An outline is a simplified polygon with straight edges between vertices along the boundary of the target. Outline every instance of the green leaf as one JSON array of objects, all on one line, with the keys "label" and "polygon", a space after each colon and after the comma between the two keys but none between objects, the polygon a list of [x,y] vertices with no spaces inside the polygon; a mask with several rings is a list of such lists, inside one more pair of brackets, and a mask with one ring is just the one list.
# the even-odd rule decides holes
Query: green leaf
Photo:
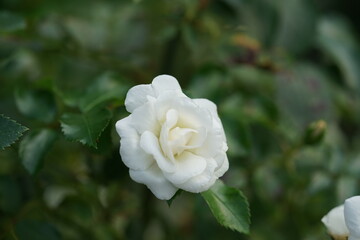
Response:
[{"label": "green leaf", "polygon": [[107,72],[99,77],[95,82],[88,87],[84,96],[80,100],[79,106],[82,111],[86,112],[92,109],[113,99],[117,99],[123,101],[125,97],[128,87],[121,83],[116,75],[110,72]]},{"label": "green leaf", "polygon": [[33,174],[37,172],[43,163],[43,159],[46,153],[52,145],[56,138],[58,134],[54,131],[49,129],[43,129],[41,130],[35,131],[29,134],[21,141],[19,151],[19,155],[22,163],[26,170],[31,174]]},{"label": "green leaf", "polygon": [[1,11],[0,14],[0,32],[10,32],[23,29],[27,26],[26,25],[24,18],[17,14],[12,13],[7,11]]},{"label": "green leaf", "polygon": [[202,197],[204,198],[218,222],[222,225],[226,227],[239,232],[249,234],[249,229],[250,219],[249,206],[246,198],[240,190],[226,186],[222,181],[218,180],[208,191],[201,193]]},{"label": "green leaf", "polygon": [[167,200],[167,203],[169,207],[170,207],[175,198],[177,198],[182,192],[183,191],[179,189],[171,199]]},{"label": "green leaf", "polygon": [[24,220],[16,224],[15,231],[16,236],[18,240],[26,239],[47,240],[58,240],[62,239],[60,234],[58,230],[51,224],[46,222],[34,220]]},{"label": "green leaf", "polygon": [[64,134],[68,139],[81,142],[83,144],[88,145],[92,147],[97,148],[97,140],[99,139],[100,135],[107,126],[112,115],[111,112],[106,109],[95,109],[88,112],[81,114],[68,113],[64,114],[61,118],[61,124],[62,130]]},{"label": "green leaf", "polygon": [[2,150],[6,147],[9,146],[15,142],[21,135],[22,137],[22,133],[28,130],[29,129],[19,124],[13,120],[1,114],[0,115],[0,150]]},{"label": "green leaf", "polygon": [[318,42],[320,46],[326,54],[330,56],[335,63],[339,68],[342,74],[346,84],[350,87],[354,89],[360,89],[360,70],[358,66],[360,65],[360,49],[354,32],[349,25],[345,20],[339,17],[327,17],[320,20],[318,27]]},{"label": "green leaf", "polygon": [[46,123],[53,121],[57,111],[56,104],[53,94],[51,92],[44,90],[32,90],[18,89],[15,93],[16,104],[20,112],[26,116]]},{"label": "green leaf", "polygon": [[283,48],[294,53],[299,53],[307,49],[312,44],[316,29],[315,30],[316,22],[316,12],[312,4],[310,4],[306,1],[300,0],[288,0],[286,1],[277,1],[277,8],[279,12],[279,20],[280,20],[277,32],[275,39],[275,45],[279,47]]}]

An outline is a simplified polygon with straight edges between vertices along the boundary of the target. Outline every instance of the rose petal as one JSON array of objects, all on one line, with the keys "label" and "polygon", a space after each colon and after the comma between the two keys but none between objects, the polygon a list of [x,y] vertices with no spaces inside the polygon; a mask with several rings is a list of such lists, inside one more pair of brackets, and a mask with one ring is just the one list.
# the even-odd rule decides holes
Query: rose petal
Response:
[{"label": "rose petal", "polygon": [[132,119],[131,115],[121,120],[117,121],[116,125],[116,129],[118,133],[121,138],[120,143],[121,143],[120,148],[120,154],[125,165],[130,168],[136,170],[142,170],[146,169],[155,161],[153,157],[145,152],[140,146],[140,137],[136,131],[131,125]]},{"label": "rose petal", "polygon": [[176,91],[182,93],[182,91],[177,79],[172,76],[168,75],[160,75],[156,77],[155,77],[152,82],[152,86],[156,95],[157,96],[165,91]]},{"label": "rose petal", "polygon": [[213,159],[217,162],[217,166],[219,166],[215,169],[215,173],[214,173],[216,177],[220,177],[224,175],[224,174],[229,168],[229,162],[227,156],[225,152],[223,152],[219,154]]},{"label": "rose petal", "polygon": [[179,112],[179,117],[177,125],[179,127],[195,129],[202,127],[209,128],[213,128],[212,116],[208,110],[199,108],[191,99],[185,96],[185,97],[178,96],[174,96],[174,94],[168,92],[160,95],[157,99],[155,106],[156,114],[159,121],[161,122],[165,121],[166,112],[170,109],[174,109]]},{"label": "rose petal", "polygon": [[203,173],[190,179],[186,182],[181,184],[174,184],[175,186],[179,188],[190,192],[197,193],[205,191],[209,189],[215,182],[218,178],[214,175],[214,169],[216,168],[216,164],[215,160],[210,158],[206,160],[207,164],[206,168]]},{"label": "rose petal", "polygon": [[218,129],[208,129],[207,136],[204,143],[198,148],[194,150],[195,154],[209,158],[215,157],[219,153],[223,152],[224,139],[223,138],[222,132]]},{"label": "rose petal", "polygon": [[221,121],[218,115],[217,108],[217,106],[211,101],[207,99],[197,98],[199,99],[193,99],[193,100],[195,103],[196,104],[202,108],[207,109],[211,114],[215,121],[216,126],[215,127],[219,128],[223,128]]},{"label": "rose petal", "polygon": [[131,170],[130,168],[129,174],[130,172],[130,177],[135,181],[146,185],[158,199],[164,200],[168,200],[172,198],[175,194],[178,189],[167,180],[165,178],[162,172],[155,163],[151,167],[143,171],[139,171]]},{"label": "rose petal", "polygon": [[175,172],[171,173],[164,173],[165,177],[174,184],[181,184],[187,181],[191,178],[195,176],[200,175],[206,168],[207,163],[205,159],[190,152],[186,151],[184,151],[181,155],[176,158],[176,168]]},{"label": "rose petal", "polygon": [[207,137],[207,132],[206,128],[202,127],[201,127],[197,129],[196,128],[196,133],[198,134],[194,134],[194,135],[190,140],[186,149],[194,149],[202,146],[204,143]]},{"label": "rose petal", "polygon": [[169,159],[164,156],[160,148],[159,144],[158,139],[153,133],[149,131],[145,131],[141,136],[140,145],[143,150],[147,153],[152,155],[156,161],[160,169],[167,172],[174,172],[176,169],[174,163]]},{"label": "rose petal", "polygon": [[171,147],[169,143],[169,132],[172,127],[177,123],[178,117],[178,113],[176,110],[172,109],[171,109],[167,111],[166,116],[165,122],[163,124],[161,128],[160,137],[160,146],[166,157],[170,159],[174,162],[175,161]]},{"label": "rose petal", "polygon": [[345,201],[344,206],[345,221],[350,233],[350,239],[355,239],[359,240],[360,238],[360,196],[355,196],[350,198]]},{"label": "rose petal", "polygon": [[178,82],[174,77],[167,75],[159,75],[153,79],[152,84],[143,84],[132,87],[128,92],[126,96],[125,102],[126,110],[131,113],[137,108],[143,105],[148,102],[149,96],[155,98],[159,96],[159,94],[165,91],[173,91],[180,95],[183,95],[181,88]]},{"label": "rose petal", "polygon": [[157,135],[160,133],[160,125],[157,119],[154,108],[154,104],[152,100],[149,101],[143,105],[135,109],[132,114],[132,124],[136,130],[137,130],[140,135],[144,132],[146,131],[150,131]]},{"label": "rose petal", "polygon": [[211,101],[207,99],[203,99],[199,98],[200,99],[193,99],[194,102],[199,106],[206,109],[210,112],[212,116],[214,121],[213,120],[214,127],[221,130],[224,140],[225,142],[226,140],[226,138],[222,123],[218,115],[217,108],[217,106]]},{"label": "rose petal", "polygon": [[192,99],[197,105],[201,107],[209,110],[213,116],[218,116],[217,110],[217,106],[211,101],[207,99],[202,98],[198,98],[196,99]]},{"label": "rose petal", "polygon": [[148,102],[148,96],[156,97],[154,90],[150,84],[142,84],[133,87],[129,90],[126,96],[125,101],[125,106],[127,111],[131,113],[137,108]]},{"label": "rose petal", "polygon": [[344,212],[344,205],[339,205],[341,206],[336,207],[330,211],[327,215],[324,216],[321,220],[323,223],[327,228],[329,233],[334,236],[348,236],[349,232],[347,227],[345,223]]}]

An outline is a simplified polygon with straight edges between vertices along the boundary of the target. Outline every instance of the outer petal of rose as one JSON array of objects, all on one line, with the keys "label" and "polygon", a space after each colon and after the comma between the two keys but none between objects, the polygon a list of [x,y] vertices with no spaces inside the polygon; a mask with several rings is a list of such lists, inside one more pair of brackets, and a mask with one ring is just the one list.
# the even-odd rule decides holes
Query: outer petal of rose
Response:
[{"label": "outer petal of rose", "polygon": [[164,172],[165,177],[171,182],[174,184],[181,184],[196,176],[200,175],[206,169],[207,163],[205,159],[190,152],[186,151],[184,151],[176,160],[176,171],[172,173],[168,173]]},{"label": "outer petal of rose", "polygon": [[168,200],[172,198],[178,189],[167,180],[164,176],[161,171],[156,164],[154,164],[149,168],[147,169],[142,171],[138,171],[130,169],[129,174],[130,172],[130,177],[135,181],[146,185],[158,199],[164,200]]},{"label": "outer petal of rose", "polygon": [[229,169],[229,162],[227,156],[225,152],[219,154],[213,159],[217,162],[218,166],[215,170],[215,173],[214,173],[216,177],[220,177],[223,176],[225,172]]},{"label": "outer petal of rose", "polygon": [[152,100],[149,101],[143,105],[135,109],[131,115],[132,115],[132,123],[133,127],[137,130],[140,135],[144,132],[146,131],[150,131],[156,134],[160,133],[160,125],[157,119],[154,108],[154,104]]},{"label": "outer petal of rose", "polygon": [[336,207],[330,211],[327,215],[324,216],[321,220],[326,227],[327,227],[328,231],[331,235],[338,236],[348,236],[349,232],[347,227],[345,223],[344,212],[344,205],[339,205],[341,206]]},{"label": "outer petal of rose", "polygon": [[218,167],[214,170],[216,171],[221,168],[224,163],[224,161],[228,161],[228,159],[226,153],[226,152],[228,148],[227,144],[224,142],[223,141],[223,146],[222,151],[215,156],[213,157],[216,162]]},{"label": "outer petal of rose", "polygon": [[223,128],[219,117],[218,114],[217,110],[217,106],[211,101],[207,99],[199,98],[197,99],[192,99],[195,103],[196,104],[201,107],[208,110],[211,114],[215,121],[216,125],[215,127],[218,127]]},{"label": "outer petal of rose", "polygon": [[121,138],[120,143],[121,143],[120,148],[120,153],[122,160],[126,166],[135,170],[143,170],[148,168],[155,161],[153,157],[145,152],[140,146],[140,137],[135,129],[131,125],[131,115],[119,121],[116,124],[116,129]]},{"label": "outer petal of rose", "polygon": [[168,90],[175,91],[181,93],[182,93],[182,91],[177,79],[172,76],[168,75],[160,75],[156,77],[155,77],[152,82],[152,86],[154,91],[157,96],[165,91],[170,91]]},{"label": "outer petal of rose", "polygon": [[147,153],[152,155],[156,161],[159,168],[164,171],[167,172],[174,172],[176,169],[175,164],[169,159],[164,156],[160,148],[159,142],[157,137],[151,132],[150,131],[146,131],[141,135],[140,144],[141,148]]},{"label": "outer petal of rose", "polygon": [[212,114],[214,116],[218,116],[217,111],[217,106],[211,101],[207,99],[202,98],[198,98],[196,99],[192,99],[197,105],[203,108],[205,108],[209,110]]},{"label": "outer petal of rose", "polygon": [[222,132],[218,129],[208,129],[207,133],[207,137],[202,145],[198,148],[194,150],[194,153],[198,155],[206,157],[211,158],[215,156],[223,151],[223,146],[224,140],[222,134]]},{"label": "outer petal of rose", "polygon": [[207,99],[204,99],[200,98],[198,99],[193,99],[194,102],[201,107],[208,109],[212,116],[214,120],[213,123],[215,128],[221,129],[223,136],[225,142],[226,140],[225,133],[220,119],[218,115],[217,108],[217,106],[211,101]]},{"label": "outer petal of rose", "polygon": [[132,87],[128,92],[126,96],[125,102],[126,110],[131,113],[137,108],[143,105],[147,102],[149,97],[158,97],[162,93],[166,91],[173,91],[172,96],[177,95],[186,96],[182,92],[181,88],[178,82],[174,77],[167,75],[159,75],[152,80],[154,81],[150,84],[143,84]]},{"label": "outer petal of rose", "polygon": [[155,97],[155,93],[151,85],[149,84],[143,84],[132,87],[129,91],[128,90],[125,100],[125,106],[127,111],[131,113],[137,108],[148,102],[148,96],[150,96]]},{"label": "outer petal of rose", "polygon": [[345,201],[344,206],[345,221],[350,233],[350,239],[355,239],[359,240],[360,238],[360,196],[355,196],[350,198]]},{"label": "outer petal of rose", "polygon": [[205,191],[209,189],[215,182],[218,178],[214,175],[214,169],[216,168],[216,164],[215,160],[210,158],[211,159],[207,159],[207,166],[203,173],[190,179],[186,182],[181,184],[174,184],[175,186],[179,188],[190,192],[197,193]]}]

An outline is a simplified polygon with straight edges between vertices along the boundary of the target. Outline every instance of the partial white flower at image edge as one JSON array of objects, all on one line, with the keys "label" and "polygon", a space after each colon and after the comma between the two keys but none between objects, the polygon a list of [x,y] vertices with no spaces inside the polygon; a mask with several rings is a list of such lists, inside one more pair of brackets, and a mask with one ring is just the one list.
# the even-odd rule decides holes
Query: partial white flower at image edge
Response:
[{"label": "partial white flower at image edge", "polygon": [[345,221],[350,233],[349,236],[349,240],[360,240],[360,196],[355,196],[346,200],[344,204],[344,209]]},{"label": "partial white flower at image edge", "polygon": [[196,193],[208,190],[229,168],[229,164],[226,152],[228,148],[223,127],[217,112],[217,108],[214,103],[206,99],[191,99],[183,93],[178,82],[174,77],[167,75],[161,75],[153,79],[152,84],[144,84],[135,86],[128,91],[125,101],[125,106],[130,115],[116,123],[116,129],[120,137],[120,154],[124,163],[129,169],[130,177],[135,181],[146,185],[158,199],[167,200],[172,198],[178,189]]},{"label": "partial white flower at image edge", "polygon": [[360,196],[355,196],[346,200],[344,204],[334,208],[326,215],[322,219],[322,221],[326,227],[330,235],[336,240],[346,239],[353,240],[360,240]]},{"label": "partial white flower at image edge", "polygon": [[329,233],[332,237],[336,239],[338,238],[340,239],[348,236],[349,232],[345,222],[344,213],[344,205],[340,205],[340,206],[333,208],[328,214],[324,216],[321,220],[326,227]]}]

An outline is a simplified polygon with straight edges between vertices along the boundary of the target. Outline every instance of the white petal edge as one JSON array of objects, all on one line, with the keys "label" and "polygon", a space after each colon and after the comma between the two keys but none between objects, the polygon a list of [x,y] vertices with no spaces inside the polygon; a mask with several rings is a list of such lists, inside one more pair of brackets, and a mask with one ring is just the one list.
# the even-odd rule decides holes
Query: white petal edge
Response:
[{"label": "white petal edge", "polygon": [[346,200],[344,204],[344,209],[345,221],[350,233],[350,236],[354,239],[360,240],[360,196],[355,196]]},{"label": "white petal edge", "polygon": [[141,134],[146,131],[150,131],[156,134],[160,133],[160,125],[158,121],[155,113],[153,100],[149,101],[143,105],[135,109],[131,115],[132,115],[132,126],[136,129],[139,134]]},{"label": "white petal edge", "polygon": [[152,82],[152,86],[154,91],[156,95],[157,96],[165,91],[171,91],[169,90],[180,92],[182,92],[180,85],[176,78],[172,76],[164,74],[165,75],[160,75],[154,78]]},{"label": "white petal edge", "polygon": [[164,172],[165,177],[174,184],[181,184],[196,176],[200,175],[206,169],[207,163],[205,159],[190,152],[186,151],[185,151],[178,157],[177,158],[175,163],[176,165],[176,169],[174,173],[166,173]]},{"label": "white petal edge", "polygon": [[340,205],[340,206],[333,208],[329,213],[324,216],[321,220],[326,227],[329,233],[330,234],[334,236],[348,236],[349,232],[347,227],[345,223],[344,210],[344,205]]},{"label": "white petal edge", "polygon": [[207,130],[207,136],[204,142],[199,148],[195,149],[194,148],[194,153],[198,155],[210,158],[214,157],[220,153],[223,152],[224,146],[224,141],[222,133],[219,129],[214,129],[212,128]]},{"label": "white petal edge", "polygon": [[229,167],[229,162],[226,154],[225,152],[216,156],[214,159],[217,162],[218,166],[215,170],[215,176],[218,177],[218,178],[222,176],[228,171]]},{"label": "white petal edge", "polygon": [[168,200],[172,198],[175,194],[178,189],[173,185],[166,179],[165,178],[162,172],[155,163],[151,167],[143,171],[130,170],[129,173],[131,178],[135,181],[139,183],[145,184],[158,199],[163,200]]},{"label": "white petal edge", "polygon": [[148,96],[155,97],[155,93],[151,85],[149,84],[140,84],[142,85],[137,85],[131,88],[127,93],[125,100],[125,106],[127,111],[131,113],[137,108],[143,105],[147,102],[148,102]]},{"label": "white petal edge", "polygon": [[215,160],[210,158],[211,159],[207,159],[207,166],[203,173],[190,179],[186,182],[181,184],[174,184],[175,186],[179,188],[190,192],[197,193],[205,191],[209,189],[215,182],[218,178],[215,176],[214,171],[216,167],[216,162]]},{"label": "white petal edge", "polygon": [[135,129],[131,125],[132,120],[131,115],[127,117],[118,121],[115,126],[118,133],[120,137],[120,153],[122,160],[126,166],[132,169],[137,170],[143,170],[148,168],[155,161],[153,157],[145,152],[140,146],[140,137]]},{"label": "white petal edge", "polygon": [[211,101],[207,99],[201,98],[196,98],[198,99],[193,99],[194,102],[199,106],[203,108],[204,108],[208,109],[213,116],[218,116],[217,109],[217,108],[216,104]]},{"label": "white petal edge", "polygon": [[153,79],[152,84],[145,84],[137,85],[129,89],[126,96],[125,101],[125,106],[127,111],[131,113],[137,108],[143,105],[148,101],[149,97],[157,98],[159,95],[165,91],[174,91],[180,95],[183,95],[181,88],[177,80],[173,77],[169,75],[159,75]]},{"label": "white petal edge", "polygon": [[216,104],[209,100],[207,99],[199,98],[197,99],[193,99],[193,100],[195,103],[196,104],[202,108],[206,109],[210,112],[212,116],[215,121],[214,122],[214,127],[223,129],[223,127],[217,111],[217,107]]}]

